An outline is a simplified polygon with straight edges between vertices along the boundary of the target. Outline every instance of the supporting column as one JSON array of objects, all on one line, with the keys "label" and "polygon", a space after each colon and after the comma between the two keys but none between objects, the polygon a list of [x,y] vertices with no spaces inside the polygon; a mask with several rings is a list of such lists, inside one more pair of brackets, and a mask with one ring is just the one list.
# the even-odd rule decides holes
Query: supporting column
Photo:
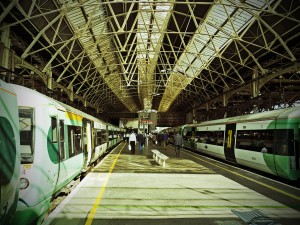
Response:
[{"label": "supporting column", "polygon": [[226,93],[227,90],[228,92],[229,88],[227,85],[225,85],[223,90],[222,103],[223,108],[226,109],[224,114],[223,118],[227,118],[227,106],[229,97],[228,96]]},{"label": "supporting column", "polygon": [[[210,108],[210,106],[208,102],[205,103],[205,108],[206,112],[208,112]],[[208,115],[210,114],[207,113],[206,121],[210,120],[209,119],[209,116]]]},{"label": "supporting column", "polygon": [[186,112],[186,123],[190,124],[193,123],[193,113],[192,112],[188,112],[187,114]]},{"label": "supporting column", "polygon": [[[9,51],[11,42],[10,44],[10,41],[9,36],[10,32],[10,28],[9,27],[5,27],[1,32],[1,42],[2,42],[4,46],[2,48],[3,51],[1,57],[0,66],[1,66],[7,69],[11,69],[9,67],[9,56],[10,52]],[[9,76],[4,76],[4,80],[8,82],[10,82]]]},{"label": "supporting column", "polygon": [[[223,94],[222,99],[222,104],[223,108],[227,109],[226,108],[227,108],[228,100],[228,96],[225,94]],[[227,118],[227,110],[226,110],[224,114],[224,118]]]},{"label": "supporting column", "polygon": [[51,69],[47,69],[46,71],[47,79],[47,87],[49,90],[53,90],[53,85],[52,74],[52,70]]},{"label": "supporting column", "polygon": [[72,84],[69,88],[70,92],[69,97],[70,101],[74,102],[74,95],[73,86]]},{"label": "supporting column", "polygon": [[154,131],[156,129],[157,123],[157,111],[153,110],[151,110],[150,115],[150,119],[152,122],[153,123],[149,124],[149,132],[152,131]]},{"label": "supporting column", "polygon": [[[258,69],[255,65],[253,72],[252,78],[254,81],[252,83],[252,97],[255,98],[259,95],[259,85],[258,80],[254,80],[257,78],[258,78]],[[258,112],[258,107],[257,105],[253,105],[253,110],[254,112]]]},{"label": "supporting column", "polygon": [[191,122],[196,123],[197,123],[197,118],[196,117],[197,111],[194,107],[192,111],[193,121]]}]

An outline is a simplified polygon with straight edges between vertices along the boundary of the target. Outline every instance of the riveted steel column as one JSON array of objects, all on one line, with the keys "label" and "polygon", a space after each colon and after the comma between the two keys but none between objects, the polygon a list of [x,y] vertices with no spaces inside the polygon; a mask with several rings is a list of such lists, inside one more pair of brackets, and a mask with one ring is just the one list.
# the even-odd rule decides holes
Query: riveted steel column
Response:
[{"label": "riveted steel column", "polygon": [[[2,46],[1,57],[0,66],[6,68],[6,69],[10,69],[9,66],[9,60],[10,50],[9,52],[11,42],[10,41],[9,36],[10,32],[10,28],[8,27],[6,27],[2,30],[1,35],[1,42],[2,42],[4,46]],[[10,82],[10,80],[9,76],[5,76],[4,79],[5,81]]]},{"label": "riveted steel column", "polygon": [[52,72],[51,67],[48,67],[46,71],[45,70],[47,77],[47,88],[51,90],[53,90],[53,84],[52,80],[53,82],[52,76]]},{"label": "riveted steel column", "polygon": [[[258,69],[255,65],[252,76],[253,81],[252,84],[252,98],[256,98],[259,94],[259,82],[257,78],[258,78]],[[258,111],[258,107],[257,105],[253,105],[253,109],[256,113]]]},{"label": "riveted steel column", "polygon": [[72,101],[73,103],[74,99],[74,95],[73,86],[72,84],[69,88],[70,92],[69,97],[70,101]]}]

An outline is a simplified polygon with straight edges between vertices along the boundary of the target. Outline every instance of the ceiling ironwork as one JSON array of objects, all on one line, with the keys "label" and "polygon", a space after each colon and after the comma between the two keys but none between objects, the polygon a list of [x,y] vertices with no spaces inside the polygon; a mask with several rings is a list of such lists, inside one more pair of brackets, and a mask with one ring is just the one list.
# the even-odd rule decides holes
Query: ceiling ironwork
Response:
[{"label": "ceiling ironwork", "polygon": [[9,30],[11,43],[10,49],[14,50],[15,64],[13,69],[19,76],[24,77],[34,74],[42,80],[46,88],[50,77],[53,82],[51,93],[62,90],[66,96],[104,113],[113,112],[134,112],[151,109],[161,112],[188,112],[195,109],[218,106],[224,99],[225,93],[227,103],[236,105],[249,101],[253,96],[253,83],[259,83],[259,95],[268,95],[273,92],[277,93],[279,89],[286,93],[289,102],[300,101],[300,89],[299,78],[300,3],[295,0],[204,0],[199,1],[151,0],[117,0],[113,1],[103,0],[42,0],[14,1],[4,0],[0,2],[0,13],[1,33]]}]

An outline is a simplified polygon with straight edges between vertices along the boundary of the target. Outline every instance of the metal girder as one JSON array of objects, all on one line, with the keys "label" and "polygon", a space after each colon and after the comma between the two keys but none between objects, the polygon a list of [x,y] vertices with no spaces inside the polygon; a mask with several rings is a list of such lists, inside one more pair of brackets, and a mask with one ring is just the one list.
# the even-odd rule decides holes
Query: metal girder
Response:
[{"label": "metal girder", "polygon": [[[51,73],[53,80],[69,94],[71,88],[78,98],[82,98],[82,102],[89,101],[93,107],[103,110],[127,110],[133,112],[140,110],[153,108],[160,112],[183,110],[219,99],[232,88],[246,85],[253,79],[252,75],[258,67],[258,77],[268,77],[259,84],[262,91],[272,91],[272,79],[278,79],[268,74],[276,67],[276,75],[280,70],[285,80],[293,79],[293,75],[284,70],[299,59],[300,17],[300,6],[296,1],[254,0],[236,1],[232,0],[188,1],[144,0],[114,1],[102,0],[51,0],[15,1],[3,0],[0,4],[0,30],[8,27],[19,38],[12,37],[12,47],[23,61],[32,63],[32,67],[39,71],[41,82],[46,84],[46,79],[43,74]],[[298,82],[285,83],[288,90],[295,90]],[[239,98],[233,94],[229,101],[247,101],[245,96]]]}]

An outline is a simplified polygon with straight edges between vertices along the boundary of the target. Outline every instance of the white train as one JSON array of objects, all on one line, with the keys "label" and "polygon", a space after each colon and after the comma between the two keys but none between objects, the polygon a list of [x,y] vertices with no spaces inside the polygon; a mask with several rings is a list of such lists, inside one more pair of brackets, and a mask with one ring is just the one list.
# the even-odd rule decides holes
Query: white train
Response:
[{"label": "white train", "polygon": [[[1,90],[1,103],[6,102],[10,106],[5,112],[0,114],[1,124],[1,136],[3,130],[11,124],[8,132],[12,140],[14,134],[15,152],[15,165],[14,171],[18,170],[14,177],[14,182],[7,188],[7,179],[1,185],[1,194],[3,188],[10,189],[11,192],[15,194],[14,198],[9,197],[11,200],[18,199],[16,213],[7,213],[6,211],[5,219],[9,214],[13,219],[12,224],[40,224],[50,208],[50,203],[53,197],[72,180],[88,170],[90,166],[98,162],[99,158],[108,150],[120,142],[125,130],[105,122],[46,96],[28,88],[11,84],[6,84],[9,89]],[[11,143],[3,142],[1,137],[1,146],[5,147],[5,157],[0,160],[7,163],[12,156],[9,152],[12,147]],[[8,202],[14,212],[16,205],[14,200],[14,203]],[[1,197],[1,209],[3,209],[2,202],[7,204],[7,201]],[[7,169],[1,166],[1,176]],[[8,224],[7,221],[1,224]],[[15,182],[20,178],[20,182]],[[20,153],[18,148],[20,145]],[[1,214],[1,222],[3,217]]]},{"label": "white train", "polygon": [[[182,134],[184,141],[184,147],[234,163],[246,166],[252,168],[290,180],[300,180],[300,107],[291,107],[293,108],[282,109],[247,115],[210,121],[194,124],[189,124],[164,130],[172,137],[173,134],[178,132]],[[169,140],[172,142],[172,138]]]},{"label": "white train", "polygon": [[11,220],[15,213],[17,205],[19,193],[20,160],[19,128],[19,122],[17,102],[17,98],[15,93],[11,86],[0,80],[0,152],[1,150],[0,159],[0,225],[5,225],[11,223]]}]

